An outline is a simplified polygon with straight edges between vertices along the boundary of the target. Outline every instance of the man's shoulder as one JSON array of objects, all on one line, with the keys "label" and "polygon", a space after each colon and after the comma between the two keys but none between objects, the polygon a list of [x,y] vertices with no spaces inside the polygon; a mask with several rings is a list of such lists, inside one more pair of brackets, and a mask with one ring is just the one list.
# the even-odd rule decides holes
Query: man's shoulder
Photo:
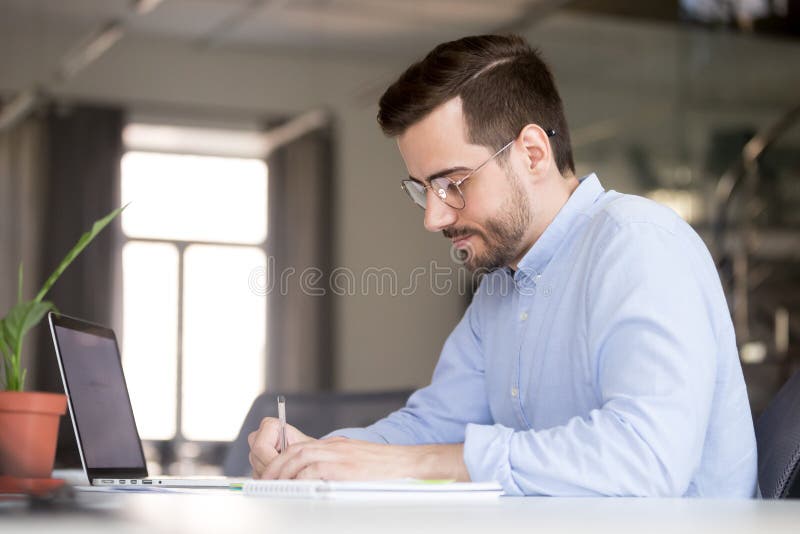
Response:
[{"label": "man's shoulder", "polygon": [[587,264],[594,265],[602,258],[609,258],[614,265],[626,264],[626,269],[632,269],[635,262],[639,268],[654,272],[664,268],[678,269],[680,265],[689,270],[701,270],[709,276],[716,276],[716,269],[707,246],[697,232],[672,209],[649,199],[638,196],[609,191],[595,204],[584,240],[591,244],[584,249],[589,253]]},{"label": "man's shoulder", "polygon": [[686,223],[671,209],[652,200],[637,195],[625,194],[610,190],[595,205],[589,214],[594,226],[605,227],[610,227],[609,230],[620,229],[634,225],[651,225],[671,234],[676,234],[687,227]]},{"label": "man's shoulder", "polygon": [[619,263],[628,261],[635,257],[656,258],[668,254],[675,259],[680,256],[686,261],[700,261],[705,264],[711,259],[707,247],[697,232],[672,209],[649,199],[638,196],[609,191],[595,203],[591,212],[586,214],[591,218],[584,232],[586,242],[593,243],[586,249],[593,257],[588,261],[595,262],[599,256],[614,255]]}]

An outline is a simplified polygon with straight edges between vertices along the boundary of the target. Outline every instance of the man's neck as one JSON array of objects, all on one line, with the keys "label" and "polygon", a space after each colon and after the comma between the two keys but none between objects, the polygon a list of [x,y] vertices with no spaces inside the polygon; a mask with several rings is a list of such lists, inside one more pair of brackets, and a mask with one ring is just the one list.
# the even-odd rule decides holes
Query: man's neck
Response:
[{"label": "man's neck", "polygon": [[580,184],[579,180],[573,175],[563,177],[559,175],[556,179],[547,181],[536,196],[541,199],[547,199],[546,202],[535,204],[534,222],[531,226],[530,233],[525,241],[526,245],[518,256],[508,266],[515,272],[521,260],[534,245],[546,230]]}]

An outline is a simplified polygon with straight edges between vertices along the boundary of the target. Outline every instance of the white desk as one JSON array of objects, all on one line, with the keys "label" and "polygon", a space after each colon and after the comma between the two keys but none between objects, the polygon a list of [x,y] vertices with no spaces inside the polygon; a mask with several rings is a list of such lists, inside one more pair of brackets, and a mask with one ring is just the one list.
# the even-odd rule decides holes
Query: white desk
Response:
[{"label": "white desk", "polygon": [[392,533],[399,532],[447,534],[544,532],[629,533],[794,533],[800,532],[800,501],[744,501],[616,499],[508,498],[483,502],[405,502],[388,503],[340,501],[268,499],[214,491],[204,494],[137,494],[79,493],[78,498],[79,510],[36,511],[8,503],[0,503],[0,531],[12,533],[39,533],[43,532],[120,534],[135,533],[226,533],[231,532],[296,534],[311,533]]}]

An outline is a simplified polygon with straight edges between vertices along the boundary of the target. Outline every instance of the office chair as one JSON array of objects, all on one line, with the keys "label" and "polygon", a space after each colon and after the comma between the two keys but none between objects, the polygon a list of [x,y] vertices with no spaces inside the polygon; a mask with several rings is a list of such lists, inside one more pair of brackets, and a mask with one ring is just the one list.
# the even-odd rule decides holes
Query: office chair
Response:
[{"label": "office chair", "polygon": [[[366,393],[333,393],[329,392],[285,394],[287,421],[307,435],[317,438],[321,437],[336,429],[348,427],[362,427],[373,423],[388,414],[404,406],[412,391],[408,390]],[[223,467],[224,474],[228,476],[250,476],[251,468],[248,458],[249,453],[248,434],[257,429],[263,417],[277,417],[277,393],[269,392],[258,395],[247,414],[237,437],[231,444],[227,452]]]},{"label": "office chair", "polygon": [[757,421],[756,432],[758,451],[758,478],[762,496],[766,498],[800,498],[800,371],[797,371],[780,390]]}]

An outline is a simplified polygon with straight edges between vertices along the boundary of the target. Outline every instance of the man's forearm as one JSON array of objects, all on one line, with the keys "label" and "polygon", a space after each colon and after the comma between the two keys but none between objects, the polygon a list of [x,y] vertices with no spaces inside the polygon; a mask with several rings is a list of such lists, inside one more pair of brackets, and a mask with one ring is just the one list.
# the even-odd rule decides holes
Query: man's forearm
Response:
[{"label": "man's forearm", "polygon": [[470,477],[463,459],[464,445],[460,444],[428,445],[410,446],[413,450],[411,472],[415,478],[426,479],[452,479],[458,481],[470,481]]}]

